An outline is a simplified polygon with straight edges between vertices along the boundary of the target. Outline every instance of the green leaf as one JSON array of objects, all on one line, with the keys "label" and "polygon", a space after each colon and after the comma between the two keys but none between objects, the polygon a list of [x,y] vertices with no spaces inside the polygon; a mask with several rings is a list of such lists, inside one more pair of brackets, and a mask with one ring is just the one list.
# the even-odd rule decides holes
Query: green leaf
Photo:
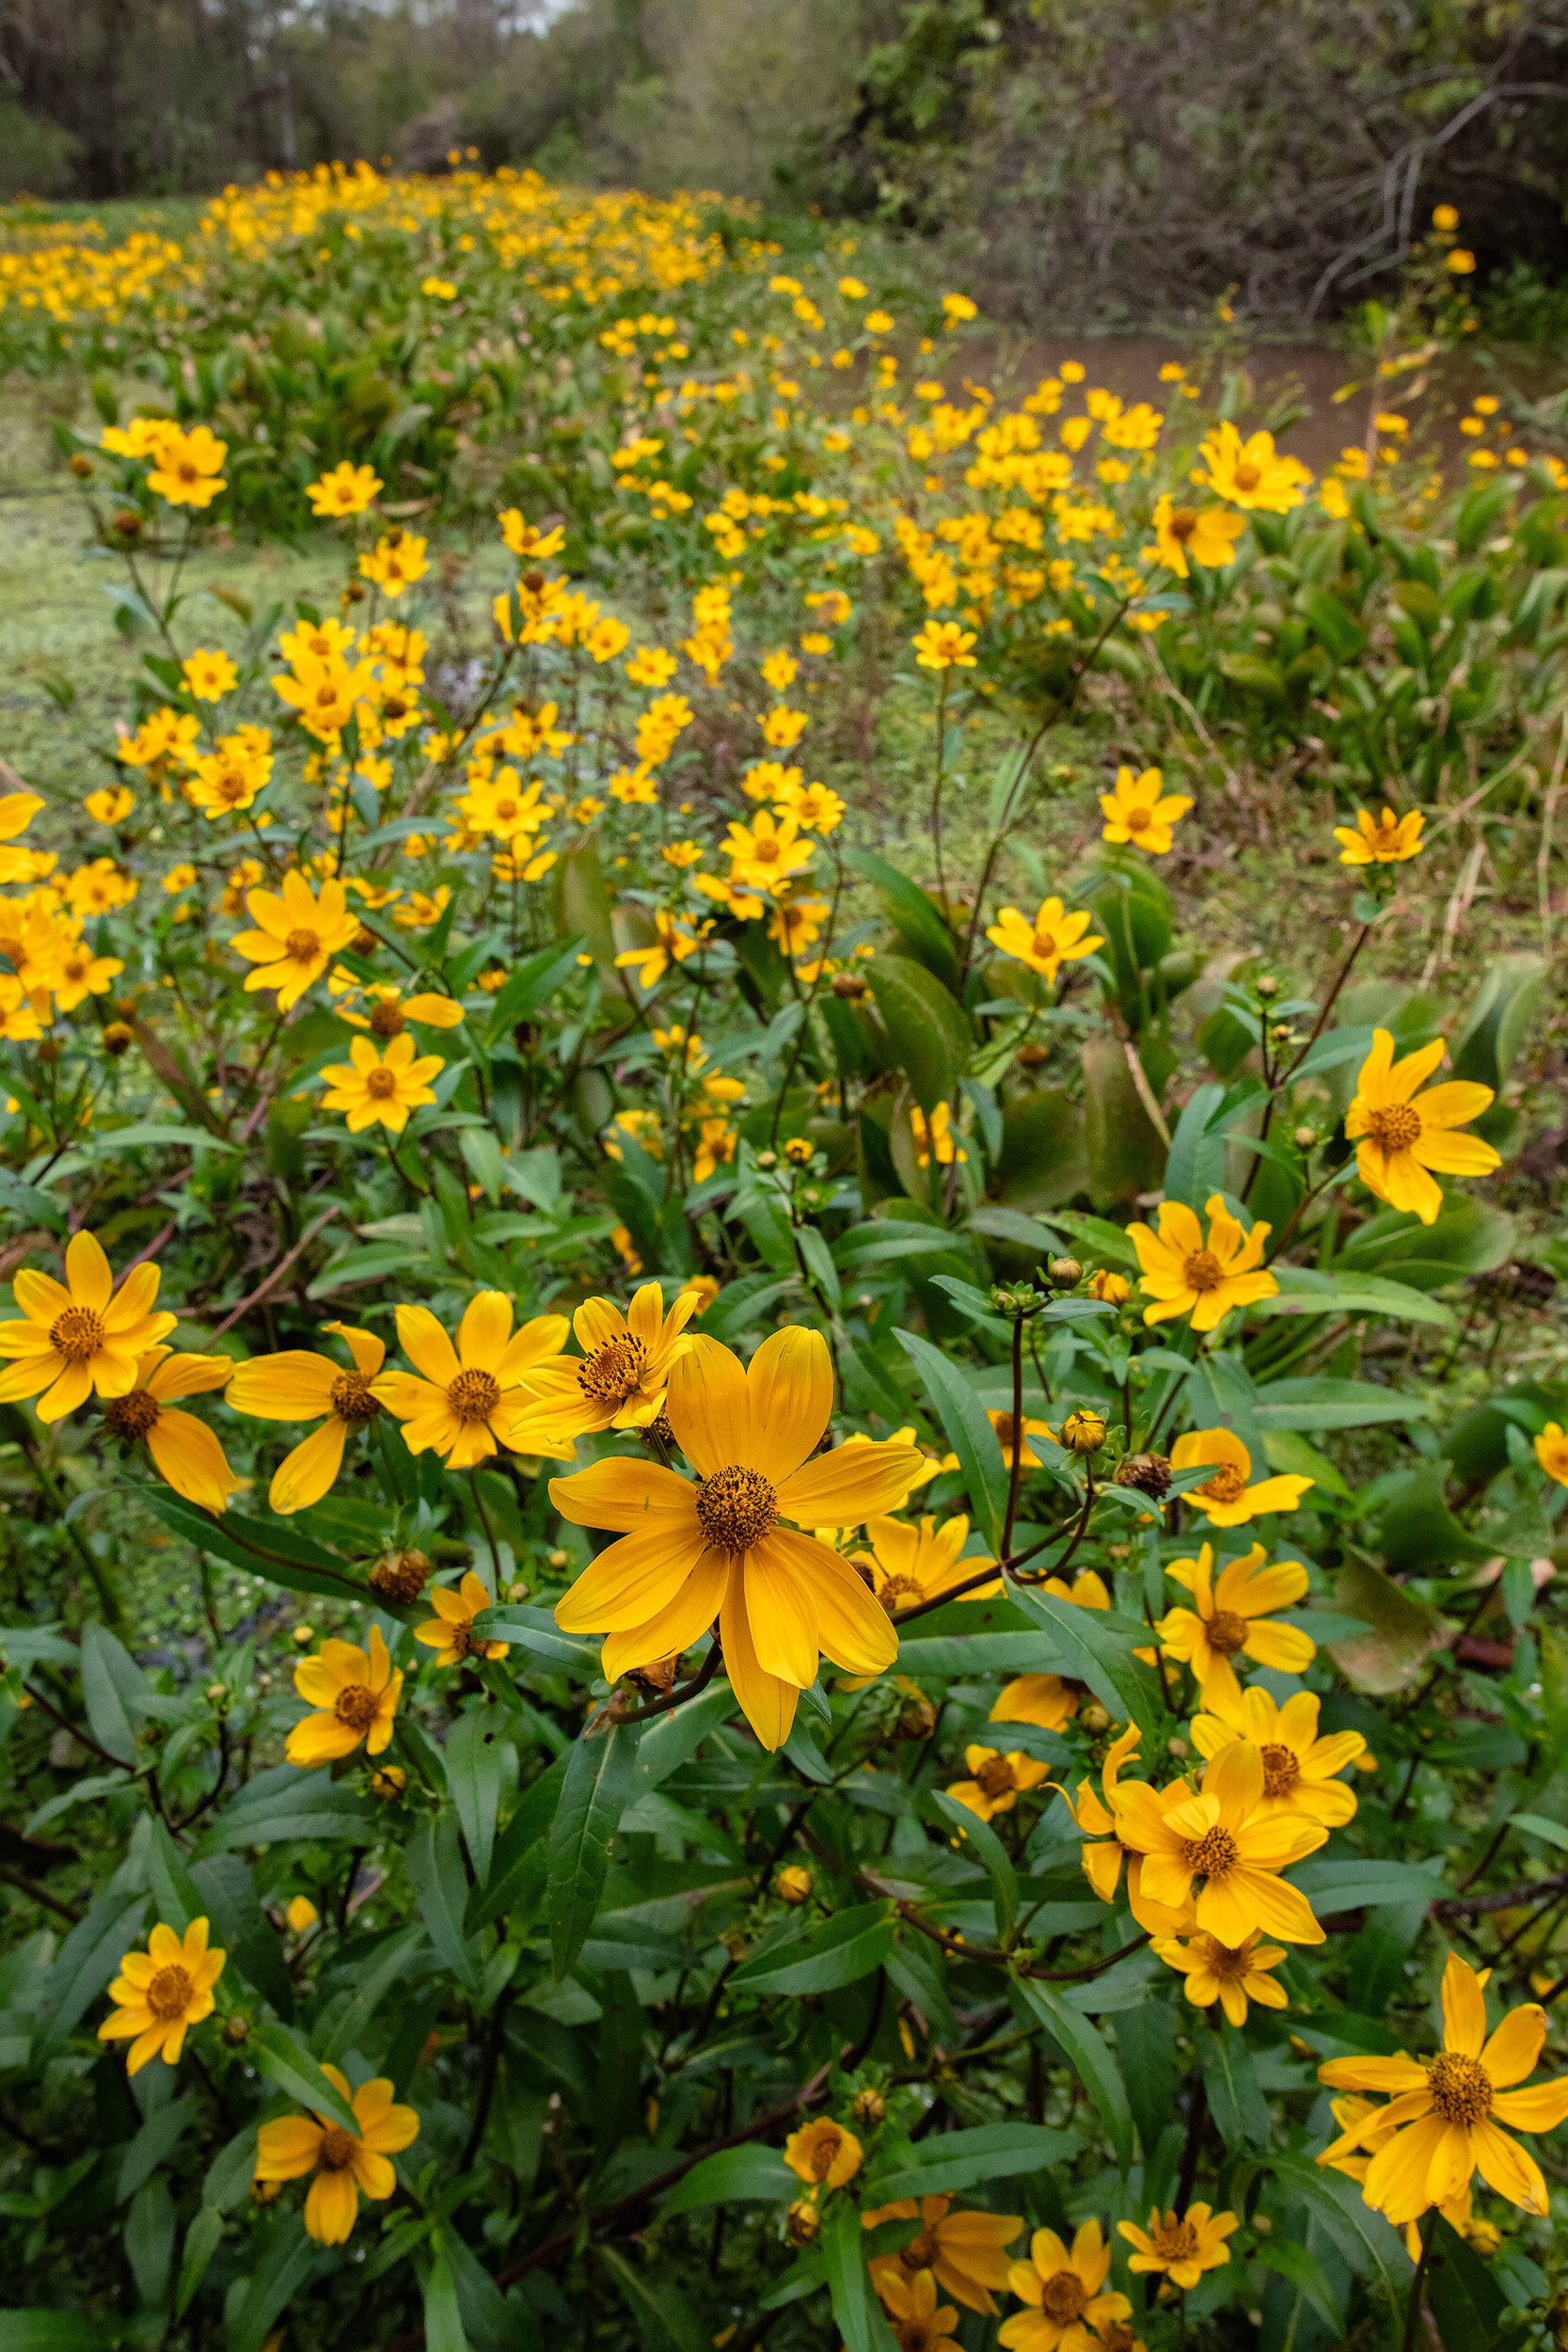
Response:
[{"label": "green leaf", "polygon": [[1286,2280],[1331,2330],[1334,2343],[1341,2341],[1344,2319],[1319,2263],[1306,2247],[1278,2232],[1272,2236],[1259,2238],[1253,2249],[1253,2258]]},{"label": "green leaf", "polygon": [[876,2303],[865,2261],[860,2207],[847,2196],[834,2199],[823,2226],[819,2240],[835,2321],[843,2340],[844,2352],[874,2352],[880,2340],[875,2328]]},{"label": "green leaf", "polygon": [[372,1806],[355,1794],[352,1784],[334,1783],[328,1768],[306,1771],[285,1763],[256,1775],[239,1790],[201,1838],[197,1857],[265,1844],[315,1841],[328,1844],[345,1840],[368,1846],[373,1843],[380,1817]]},{"label": "green leaf", "polygon": [[1367,634],[1341,600],[1323,586],[1311,585],[1298,590],[1295,602],[1316,635],[1338,663],[1350,662],[1358,657],[1367,644]]},{"label": "green leaf", "polygon": [[1368,1381],[1323,1377],[1290,1378],[1271,1383],[1260,1393],[1252,1410],[1255,1422],[1261,1431],[1303,1432],[1361,1427],[1429,1418],[1433,1409],[1431,1403]]},{"label": "green leaf", "polygon": [[878,955],[862,968],[870,984],[874,1006],[886,1032],[890,1065],[906,1074],[923,1111],[929,1116],[940,1102],[950,1101],[970,1061],[974,1044],[973,1024],[948,990],[922,964],[902,957]]},{"label": "green leaf", "polygon": [[1544,1816],[1528,1812],[1510,1814],[1508,1826],[1513,1830],[1525,1832],[1561,1851],[1568,1851],[1568,1829]]},{"label": "green leaf", "polygon": [[1281,1265],[1272,1268],[1279,1286],[1279,1295],[1256,1301],[1246,1310],[1248,1316],[1356,1315],[1370,1312],[1397,1320],[1432,1325],[1445,1329],[1453,1327],[1454,1314],[1438,1301],[1401,1282],[1374,1277]]},{"label": "green leaf", "polygon": [[205,1915],[207,1908],[165,1822],[160,1818],[151,1823],[149,1859],[152,1891],[159,1919],[182,1936],[195,1918]]},{"label": "green leaf", "polygon": [[444,1811],[437,1816],[428,1816],[419,1824],[405,1850],[405,1862],[421,1917],[441,1960],[471,1992],[479,1990],[480,1979],[475,1954],[464,1933],[464,1918],[469,1890],[457,1843],[457,1820],[454,1813]]},{"label": "green leaf", "polygon": [[549,946],[526,961],[513,972],[496,998],[486,1032],[486,1042],[493,1046],[520,1023],[529,1018],[578,967],[578,957],[584,947],[584,935],[578,932],[559,946]]},{"label": "green leaf", "polygon": [[823,1993],[860,1980],[883,1963],[891,1948],[894,1932],[894,1907],[886,1901],[850,1907],[809,1927],[804,1932],[741,1963],[730,1979],[731,1992],[798,1995]]},{"label": "green leaf", "polygon": [[366,1588],[347,1572],[347,1564],[292,1531],[247,1520],[229,1512],[221,1519],[205,1513],[165,1487],[150,1485],[138,1488],[138,1498],[172,1532],[206,1554],[287,1589],[337,1599],[364,1600]]},{"label": "green leaf", "polygon": [[524,1649],[554,1668],[589,1680],[599,1678],[602,1642],[566,1634],[558,1628],[551,1611],[509,1601],[484,1610],[474,1620],[474,1636],[482,1640],[501,1640]]},{"label": "green leaf", "polygon": [[999,1940],[1006,1946],[1019,1915],[1019,1891],[1017,1875],[1010,1858],[994,1831],[970,1808],[943,1791],[932,1791],[931,1804],[948,1820],[983,1865],[991,1883]]},{"label": "green leaf", "polygon": [[1329,1913],[1381,1904],[1436,1899],[1443,1890],[1441,1880],[1420,1866],[1388,1861],[1344,1860],[1304,1862],[1291,1872],[1291,1882],[1309,1899],[1316,1911]]},{"label": "green leaf", "polygon": [[300,2038],[279,2024],[267,2022],[253,2024],[245,2043],[246,2058],[268,2081],[304,2108],[328,2115],[356,2134],[359,2128],[350,2101],[337,2090]]},{"label": "green leaf", "polygon": [[0,2352],[105,2352],[111,2339],[97,2323],[86,2317],[55,2310],[32,2308],[0,2312]]},{"label": "green leaf", "polygon": [[993,2178],[1008,2179],[1067,2164],[1078,2152],[1082,2142],[1073,2135],[1047,2127],[1020,2122],[1001,2122],[933,2136],[915,2144],[915,2160],[888,2174],[877,2173],[867,2183],[879,2203],[912,2197],[954,2194]]},{"label": "green leaf", "polygon": [[39,2066],[71,2032],[109,1980],[119,1973],[123,1954],[140,1935],[148,1905],[146,1894],[137,1893],[128,1903],[112,1888],[95,1899],[85,1917],[70,1931],[50,1967],[43,1984],[41,2026],[33,2048],[33,2065]]},{"label": "green leaf", "polygon": [[[1084,1608],[1038,1587],[1016,1585],[1012,1589],[1017,1606],[1049,1630],[1070,1676],[1086,1683],[1117,1722],[1135,1722],[1148,1739],[1154,1738],[1161,1713],[1153,1677],[1132,1655],[1135,1639],[1104,1623],[1105,1613]],[[1151,1638],[1141,1628],[1141,1646]]]},{"label": "green leaf", "polygon": [[1341,2257],[1388,2310],[1402,2309],[1413,2270],[1400,2237],[1381,2215],[1364,2203],[1359,2185],[1334,2171],[1321,2169],[1307,2153],[1275,2152],[1270,2160],[1275,2179],[1301,2197],[1322,2222]]},{"label": "green leaf", "polygon": [[1452,1047],[1454,1079],[1480,1083],[1499,1091],[1519,1051],[1547,975],[1547,964],[1538,953],[1527,952],[1501,956],[1492,962]]},{"label": "green leaf", "polygon": [[459,2307],[455,2280],[450,2261],[438,2240],[435,2240],[423,2283],[423,2339],[429,2352],[467,2352],[467,2341]]},{"label": "green leaf", "polygon": [[722,2151],[699,2162],[658,2201],[659,2219],[700,2208],[747,2201],[776,2201],[793,2199],[800,2190],[800,2182],[777,2151],[752,2145]]},{"label": "green leaf", "polygon": [[1017,1994],[1046,2028],[1087,2090],[1112,2142],[1120,2170],[1125,2176],[1133,2161],[1133,2125],[1130,2106],[1118,2067],[1101,2033],[1082,2013],[1068,2007],[1051,1987],[1034,1979],[1017,1979]]},{"label": "green leaf", "polygon": [[1215,2031],[1199,2026],[1194,2042],[1207,2089],[1210,2109],[1228,2153],[1233,2155],[1248,2148],[1265,2152],[1270,2145],[1272,2127],[1267,2103],[1260,2089],[1252,2054],[1242,2035],[1234,2030]]},{"label": "green leaf", "polygon": [[222,2238],[224,2226],[223,2214],[214,2206],[203,2203],[198,2209],[186,2231],[174,2308],[176,2321],[182,2318],[199,2286],[209,2265]]},{"label": "green leaf", "polygon": [[475,1877],[482,1883],[489,1875],[506,1748],[502,1736],[503,1713],[496,1707],[469,1707],[458,1718],[449,1734],[444,1751],[449,1788],[455,1804]]},{"label": "green leaf", "polygon": [[1426,2298],[1446,2352],[1496,2352],[1501,2317],[1510,2298],[1489,2266],[1438,2212],[1433,2212],[1427,2226],[1433,2231]]},{"label": "green leaf", "polygon": [[670,2279],[652,2276],[638,2267],[631,2256],[614,2246],[601,2245],[595,2249],[595,2260],[602,2263],[621,2292],[634,2321],[634,2341],[640,2345],[653,2344],[657,2352],[712,2352],[711,2331],[701,2321],[682,2290]]},{"label": "green leaf", "polygon": [[118,1638],[102,1624],[89,1620],[82,1630],[80,1672],[84,1703],[93,1739],[121,1764],[134,1762],[138,1724],[145,1713],[149,1686],[144,1675]]},{"label": "green leaf", "polygon": [[993,1549],[1000,1546],[1006,1517],[1008,1474],[997,1436],[974,1392],[956,1367],[930,1342],[900,1328],[895,1335],[916,1368],[959,1463],[968,1491],[973,1518],[981,1534]]},{"label": "green leaf", "polygon": [[497,1843],[490,1872],[482,1891],[477,1887],[467,1900],[464,1924],[467,1934],[474,1935],[492,1919],[508,1911],[518,1900],[531,1876],[540,1868],[544,1842],[557,1809],[572,1749],[567,1748],[526,1791]]},{"label": "green leaf", "polygon": [[546,1901],[556,1981],[563,1980],[578,1957],[596,1911],[608,1871],[611,1840],[631,1793],[638,1740],[636,1728],[614,1724],[600,1737],[578,1740],[569,1754],[560,1803],[550,1830]]},{"label": "green leaf", "polygon": [[235,2308],[230,2306],[227,2321],[226,2352],[260,2352],[276,2321],[309,2279],[320,2262],[335,2266],[334,2257],[308,2236],[298,2211],[283,2216],[278,2227],[252,2249],[258,2262]]},{"label": "green leaf", "polygon": [[1388,1487],[1380,1527],[1384,1556],[1393,1570],[1426,1574],[1449,1564],[1485,1561],[1495,1556],[1495,1546],[1470,1534],[1450,1513],[1444,1499],[1444,1465],[1436,1462],[1423,1464]]},{"label": "green leaf", "polygon": [[842,861],[863,874],[879,887],[887,914],[913,957],[949,989],[958,977],[958,952],[953,933],[935,902],[896,866],[871,852],[846,848]]}]

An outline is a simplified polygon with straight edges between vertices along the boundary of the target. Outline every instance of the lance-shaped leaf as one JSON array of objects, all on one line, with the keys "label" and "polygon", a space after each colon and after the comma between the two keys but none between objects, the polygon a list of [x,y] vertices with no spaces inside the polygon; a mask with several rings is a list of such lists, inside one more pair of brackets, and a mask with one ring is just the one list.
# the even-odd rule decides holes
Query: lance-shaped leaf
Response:
[{"label": "lance-shaped leaf", "polygon": [[555,1978],[562,1981],[577,1959],[599,1904],[610,1863],[611,1841],[632,1792],[638,1740],[636,1729],[616,1724],[599,1738],[579,1739],[568,1755],[561,1798],[550,1831],[546,1899]]}]

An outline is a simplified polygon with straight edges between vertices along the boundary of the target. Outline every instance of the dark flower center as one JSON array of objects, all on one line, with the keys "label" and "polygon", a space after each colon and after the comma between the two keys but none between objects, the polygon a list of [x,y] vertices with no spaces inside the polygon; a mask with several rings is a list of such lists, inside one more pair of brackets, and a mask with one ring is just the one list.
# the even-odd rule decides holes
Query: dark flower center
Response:
[{"label": "dark flower center", "polygon": [[1441,2053],[1430,2062],[1429,2086],[1434,2107],[1446,2123],[1474,2126],[1486,2117],[1492,2106],[1493,2086],[1487,2074],[1478,2059],[1453,2053]]},{"label": "dark flower center", "polygon": [[646,1362],[646,1351],[641,1342],[627,1333],[606,1342],[578,1366],[577,1378],[584,1396],[595,1402],[619,1401],[634,1393],[641,1385]]},{"label": "dark flower center", "polygon": [[1241,1856],[1231,1834],[1220,1827],[1213,1827],[1196,1840],[1184,1841],[1181,1859],[1194,1874],[1214,1880],[1223,1879],[1237,1867]]},{"label": "dark flower center", "polygon": [[731,1555],[742,1554],[770,1532],[778,1520],[777,1497],[773,1486],[753,1470],[730,1464],[701,1484],[695,1500],[698,1518],[709,1544]]},{"label": "dark flower center", "polygon": [[1193,536],[1196,530],[1199,518],[1196,510],[1182,507],[1172,510],[1167,519],[1166,528],[1170,535],[1183,545]]},{"label": "dark flower center", "polygon": [[1188,2221],[1176,2222],[1173,2217],[1150,2231],[1150,2240],[1156,2251],[1164,2261],[1172,2263],[1191,2260],[1198,2251],[1198,2239],[1196,2228]]},{"label": "dark flower center", "polygon": [[1267,1797],[1276,1798],[1288,1796],[1293,1792],[1301,1779],[1301,1766],[1294,1753],[1286,1746],[1272,1743],[1262,1746],[1261,1753],[1264,1770],[1264,1792]]},{"label": "dark flower center", "polygon": [[350,1684],[340,1690],[333,1709],[338,1720],[357,1733],[364,1734],[377,1718],[378,1695],[365,1684]]},{"label": "dark flower center", "polygon": [[1367,1133],[1370,1139],[1377,1148],[1389,1154],[1410,1148],[1420,1138],[1423,1124],[1419,1113],[1407,1104],[1396,1104],[1370,1110],[1367,1119]]},{"label": "dark flower center", "polygon": [[183,2017],[196,1990],[184,1966],[174,1964],[160,1969],[147,1987],[146,2003],[155,2018],[167,2022]]},{"label": "dark flower center", "polygon": [[988,1758],[979,1766],[975,1773],[976,1783],[988,1799],[994,1799],[1013,1789],[1016,1786],[1013,1768],[1003,1756]]},{"label": "dark flower center", "polygon": [[105,1327],[102,1314],[88,1308],[73,1306],[61,1313],[51,1327],[51,1343],[55,1351],[72,1364],[84,1363],[92,1358],[104,1343]]},{"label": "dark flower center", "polygon": [[379,1067],[366,1073],[365,1086],[367,1095],[376,1100],[387,1100],[395,1096],[397,1091],[397,1073],[387,1067]]},{"label": "dark flower center", "polygon": [[347,2168],[352,2162],[355,2150],[359,2143],[345,2128],[333,2124],[324,2130],[318,2151],[317,2163],[320,2170],[338,2171]]},{"label": "dark flower center", "polygon": [[384,1039],[394,1038],[402,1033],[405,1025],[405,1017],[400,1005],[382,999],[376,1003],[371,1014],[369,1025],[372,1034]]},{"label": "dark flower center", "polygon": [[1204,1248],[1189,1256],[1185,1262],[1183,1271],[1188,1287],[1197,1292],[1207,1292],[1217,1288],[1224,1279],[1224,1270],[1219,1261],[1211,1250]]},{"label": "dark flower center", "polygon": [[1232,1464],[1219,1467],[1197,1491],[1204,1500],[1222,1506],[1229,1505],[1239,1500],[1245,1490],[1247,1474]]},{"label": "dark flower center", "polygon": [[145,1436],[160,1416],[159,1402],[145,1390],[136,1390],[124,1396],[108,1401],[104,1406],[103,1416],[105,1425],[114,1436],[131,1441]]},{"label": "dark flower center", "polygon": [[1042,2283],[1041,2309],[1047,2317],[1063,2326],[1079,2319],[1086,2309],[1089,2299],[1087,2288],[1075,2271],[1066,2268],[1054,2273]]},{"label": "dark flower center", "polygon": [[319,937],[314,930],[305,928],[291,930],[286,939],[285,946],[288,958],[297,962],[308,962],[315,959],[321,952]]},{"label": "dark flower center", "polygon": [[1205,1629],[1210,1647],[1223,1656],[1229,1657],[1242,1650],[1245,1644],[1249,1630],[1247,1619],[1233,1612],[1219,1609],[1208,1622]]},{"label": "dark flower center", "polygon": [[451,1408],[461,1421],[474,1422],[486,1422],[499,1404],[501,1391],[499,1383],[489,1372],[476,1369],[464,1369],[451,1383],[448,1393]]},{"label": "dark flower center", "polygon": [[331,1392],[331,1405],[334,1415],[351,1426],[361,1427],[376,1418],[381,1408],[379,1403],[371,1393],[368,1376],[356,1371],[341,1375],[335,1381]]}]

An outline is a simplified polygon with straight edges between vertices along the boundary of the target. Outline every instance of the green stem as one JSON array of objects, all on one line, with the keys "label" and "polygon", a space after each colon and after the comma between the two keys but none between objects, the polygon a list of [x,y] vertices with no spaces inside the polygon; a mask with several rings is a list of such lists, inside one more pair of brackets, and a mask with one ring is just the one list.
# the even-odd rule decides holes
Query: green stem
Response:
[{"label": "green stem", "polygon": [[122,1604],[103,1565],[97,1559],[79,1527],[68,1518],[68,1502],[58,1484],[36,1452],[19,1412],[14,1412],[11,1418],[18,1434],[21,1448],[39,1489],[58,1515],[59,1522],[77,1553],[95,1590],[106,1624],[121,1627],[125,1621]]}]

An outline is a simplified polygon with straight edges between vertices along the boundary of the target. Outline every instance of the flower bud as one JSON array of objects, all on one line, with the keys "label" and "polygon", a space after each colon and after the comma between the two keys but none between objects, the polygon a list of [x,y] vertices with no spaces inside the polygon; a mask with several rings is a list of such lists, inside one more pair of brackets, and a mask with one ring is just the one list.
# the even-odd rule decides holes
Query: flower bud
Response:
[{"label": "flower bud", "polygon": [[761,1169],[769,1170],[778,1165],[778,1155],[769,1150],[757,1153],[755,1165]]},{"label": "flower bud", "polygon": [[886,2113],[885,2100],[873,2089],[864,2089],[855,2095],[851,2107],[852,2121],[862,2128],[874,2127],[881,2122]]},{"label": "flower bud", "polygon": [[815,1146],[807,1137],[792,1137],[784,1145],[784,1156],[792,1166],[804,1167],[809,1165],[815,1153]]},{"label": "flower bud", "polygon": [[931,1737],[936,1727],[937,1710],[934,1703],[922,1692],[916,1692],[906,1698],[896,1719],[896,1727],[900,1737],[924,1740]]},{"label": "flower bud", "polygon": [[412,1549],[386,1553],[372,1565],[369,1578],[371,1588],[382,1597],[402,1603],[412,1602],[422,1594],[430,1574],[430,1561],[421,1551]]},{"label": "flower bud", "polygon": [[115,1022],[106,1025],[102,1033],[102,1044],[106,1052],[116,1057],[123,1057],[135,1042],[134,1032],[125,1023]]},{"label": "flower bud", "polygon": [[1279,992],[1280,981],[1275,976],[1262,976],[1256,980],[1255,987],[1258,995],[1264,998],[1271,998]]},{"label": "flower bud", "polygon": [[303,1650],[310,1646],[314,1638],[313,1629],[307,1623],[301,1623],[294,1626],[292,1631],[292,1638],[295,1645]]},{"label": "flower bud", "polygon": [[1083,1267],[1079,1261],[1069,1256],[1051,1260],[1047,1268],[1050,1280],[1056,1288],[1072,1288],[1083,1279]]},{"label": "flower bud", "polygon": [[1023,1070],[1035,1070],[1043,1066],[1050,1059],[1050,1048],[1042,1044],[1035,1043],[1021,1046],[1015,1058]]},{"label": "flower bud", "polygon": [[248,2037],[250,2020],[244,2015],[237,2013],[230,2016],[225,2020],[221,2028],[222,2039],[227,2045],[233,2047],[241,2046]]},{"label": "flower bud", "polygon": [[1097,1300],[1117,1306],[1125,1303],[1131,1295],[1131,1284],[1127,1277],[1107,1269],[1098,1268],[1090,1275],[1088,1282],[1089,1296]]},{"label": "flower bud", "polygon": [[1293,1129],[1292,1140],[1296,1147],[1304,1152],[1311,1150],[1318,1140],[1317,1132],[1311,1125],[1302,1124]]},{"label": "flower bud", "polygon": [[375,1770],[372,1776],[371,1785],[372,1795],[384,1802],[393,1801],[403,1794],[407,1785],[407,1774],[405,1769],[397,1765],[384,1765]]},{"label": "flower bud", "polygon": [[1127,1455],[1117,1468],[1114,1481],[1117,1486],[1132,1488],[1158,1501],[1169,1491],[1173,1470],[1167,1457],[1152,1453]]},{"label": "flower bud", "polygon": [[813,1889],[812,1872],[800,1866],[789,1866],[780,1870],[775,1882],[775,1889],[784,1901],[793,1906],[802,1905],[810,1899]]},{"label": "flower bud", "polygon": [[1093,1737],[1110,1729],[1111,1718],[1107,1710],[1098,1703],[1093,1703],[1082,1708],[1079,1719],[1082,1727]]},{"label": "flower bud", "polygon": [[1061,1434],[1061,1443],[1074,1454],[1088,1455],[1099,1450],[1105,1438],[1106,1425],[1103,1418],[1099,1412],[1081,1408],[1069,1413],[1064,1422]]},{"label": "flower bud", "polygon": [[568,1565],[570,1554],[565,1550],[558,1548],[551,1550],[547,1556],[547,1563],[550,1567],[558,1569]]},{"label": "flower bud", "polygon": [[849,972],[841,972],[831,977],[830,987],[834,996],[844,1000],[857,1000],[864,997],[867,993],[867,984],[863,976]]},{"label": "flower bud", "polygon": [[814,2201],[806,2197],[791,2202],[786,2215],[786,2234],[791,2245],[799,2249],[809,2246],[815,2242],[820,2231],[820,2217]]}]

